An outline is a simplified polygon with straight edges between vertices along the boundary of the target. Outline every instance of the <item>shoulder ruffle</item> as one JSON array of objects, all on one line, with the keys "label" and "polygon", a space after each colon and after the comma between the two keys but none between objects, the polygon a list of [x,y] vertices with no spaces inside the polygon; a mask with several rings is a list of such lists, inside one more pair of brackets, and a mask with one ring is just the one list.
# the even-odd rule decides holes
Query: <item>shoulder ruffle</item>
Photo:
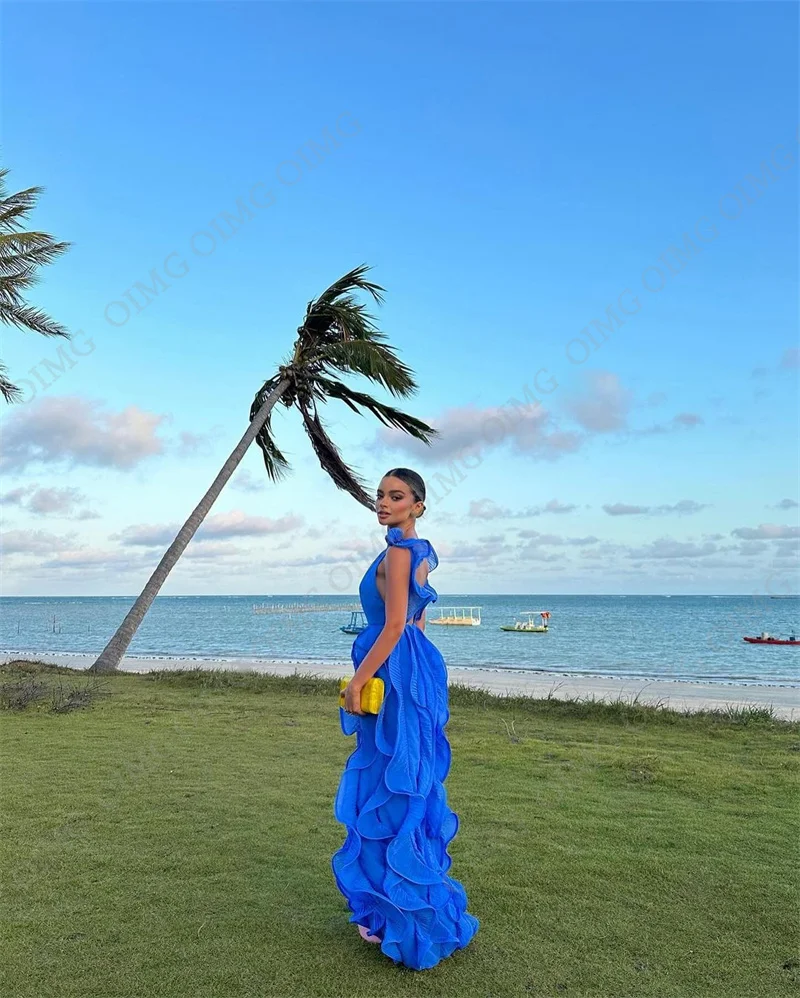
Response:
[{"label": "shoulder ruffle", "polygon": [[410,547],[420,539],[414,538],[405,539],[402,529],[398,527],[391,527],[386,531],[385,539],[390,546],[401,546]]},{"label": "shoulder ruffle", "polygon": [[423,559],[427,559],[429,574],[437,567],[439,562],[437,554],[429,541],[422,538],[405,538],[402,529],[398,527],[391,527],[387,532],[385,536],[388,546],[404,547],[411,550],[411,580],[415,592],[423,599],[430,595],[433,590],[428,584],[420,585],[416,579],[416,571]]}]

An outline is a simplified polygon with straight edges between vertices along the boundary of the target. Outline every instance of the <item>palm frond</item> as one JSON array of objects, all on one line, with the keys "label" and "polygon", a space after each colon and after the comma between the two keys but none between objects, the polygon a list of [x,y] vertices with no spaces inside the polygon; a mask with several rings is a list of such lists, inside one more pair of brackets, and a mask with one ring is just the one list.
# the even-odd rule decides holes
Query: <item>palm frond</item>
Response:
[{"label": "palm frond", "polygon": [[[23,306],[24,300],[20,292],[19,282],[15,276],[6,276],[0,275],[0,308],[3,304],[10,309],[16,306]],[[27,282],[28,278],[24,278],[23,283]]]},{"label": "palm frond", "polygon": [[32,266],[12,274],[0,274],[0,302],[4,302],[9,306],[21,306],[25,304],[21,292],[39,283],[41,277]]},{"label": "palm frond", "polygon": [[357,374],[380,383],[395,396],[404,397],[415,394],[418,388],[412,370],[397,358],[394,348],[367,340],[350,340],[346,342],[326,343],[317,350],[316,357],[330,372],[335,371]]},{"label": "palm frond", "polygon": [[349,294],[356,290],[367,291],[378,304],[382,304],[384,300],[383,296],[384,288],[372,282],[366,280],[364,276],[371,268],[363,263],[344,275],[318,296],[315,302],[309,304],[309,309],[315,304],[321,307],[331,304],[344,295]]},{"label": "palm frond", "polygon": [[56,242],[51,235],[41,232],[8,232],[0,234],[0,273],[11,274],[21,271],[28,267],[45,265],[50,263],[67,250],[72,244],[64,241]]},{"label": "palm frond", "polygon": [[353,471],[345,464],[337,447],[331,440],[316,411],[312,412],[304,400],[298,399],[297,403],[302,415],[304,427],[322,467],[331,478],[337,487],[347,492],[368,509],[374,511],[374,502],[366,490],[365,484],[359,480]]},{"label": "palm frond", "polygon": [[[11,194],[7,192],[6,179],[9,172],[8,168],[0,168],[0,322],[47,336],[57,336],[70,339],[71,335],[67,328],[25,300],[22,293],[38,282],[38,268],[50,263],[70,247],[70,243],[57,241],[48,233],[36,231],[21,231],[28,215],[35,207],[39,196],[43,191],[43,187],[33,187]],[[21,393],[17,387],[0,371],[0,392],[8,403],[18,401]]]},{"label": "palm frond", "polygon": [[[254,439],[261,450],[267,474],[271,481],[276,483],[288,475],[291,470],[290,464],[275,442],[271,424],[272,410],[268,415],[263,425]],[[275,376],[267,381],[257,393],[251,406],[250,415],[251,423],[272,391],[280,380],[280,376]]]},{"label": "palm frond", "polygon": [[320,389],[320,397],[340,399],[354,411],[363,416],[358,407],[360,406],[368,410],[385,425],[393,426],[428,444],[440,435],[438,431],[424,422],[397,409],[379,402],[366,394],[358,392],[339,382],[317,376],[314,380],[315,388]]},{"label": "palm frond", "polygon": [[373,317],[362,303],[350,296],[346,296],[326,306],[321,310],[316,311],[310,320],[311,326],[307,323],[306,327],[315,331],[326,330],[337,333],[340,340],[369,338],[385,339],[384,334],[380,333]]},{"label": "palm frond", "polygon": [[42,187],[33,187],[7,196],[3,180],[9,170],[0,170],[0,229],[7,231],[13,231],[22,227],[23,222],[36,205],[38,198],[44,190]]},{"label": "palm frond", "polygon": [[48,336],[56,336],[71,338],[69,331],[42,311],[34,307],[13,301],[0,299],[0,321],[12,325]]},{"label": "palm frond", "polygon": [[22,397],[22,390],[8,379],[6,376],[8,369],[4,363],[0,362],[0,391],[6,402],[10,404],[19,402]]},{"label": "palm frond", "polygon": [[354,296],[353,291],[367,291],[379,305],[383,300],[383,288],[365,279],[364,275],[370,268],[364,264],[346,274],[327,289],[316,299],[309,302],[303,324],[299,331],[302,340],[309,338],[316,340],[322,336],[331,339],[366,338],[377,332],[374,318]]}]

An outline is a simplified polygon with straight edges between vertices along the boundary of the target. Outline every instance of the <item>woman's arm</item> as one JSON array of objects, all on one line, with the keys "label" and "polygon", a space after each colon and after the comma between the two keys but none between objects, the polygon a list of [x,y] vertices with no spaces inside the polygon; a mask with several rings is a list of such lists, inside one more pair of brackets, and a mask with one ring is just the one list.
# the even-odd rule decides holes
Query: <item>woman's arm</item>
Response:
[{"label": "woman's arm", "polygon": [[390,655],[404,631],[408,610],[408,596],[411,562],[411,551],[407,548],[393,546],[389,548],[384,559],[386,570],[386,622],[380,634],[353,676],[351,683],[361,688],[373,676]]}]

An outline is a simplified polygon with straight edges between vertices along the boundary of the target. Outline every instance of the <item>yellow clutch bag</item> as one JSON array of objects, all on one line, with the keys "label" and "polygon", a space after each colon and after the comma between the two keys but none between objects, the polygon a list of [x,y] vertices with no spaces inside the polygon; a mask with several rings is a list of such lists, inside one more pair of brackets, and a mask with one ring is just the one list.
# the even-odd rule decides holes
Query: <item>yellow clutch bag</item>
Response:
[{"label": "yellow clutch bag", "polygon": [[[378,714],[384,697],[384,681],[376,676],[367,681],[362,688],[360,705],[362,710],[367,713]],[[347,679],[340,679],[339,706],[343,709],[345,705],[344,692],[350,681]]]}]

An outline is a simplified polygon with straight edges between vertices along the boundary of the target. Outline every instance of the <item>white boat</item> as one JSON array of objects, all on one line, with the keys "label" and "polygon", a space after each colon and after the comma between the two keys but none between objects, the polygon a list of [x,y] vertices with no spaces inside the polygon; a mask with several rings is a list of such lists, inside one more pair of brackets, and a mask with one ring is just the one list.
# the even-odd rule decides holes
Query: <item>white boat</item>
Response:
[{"label": "white boat", "polygon": [[[528,617],[525,621],[518,620],[512,625],[500,626],[501,630],[509,632],[538,633],[546,633],[549,628],[549,620],[551,615],[549,611],[524,611],[519,614],[520,617]],[[535,622],[536,617],[541,619],[540,623]]]}]

